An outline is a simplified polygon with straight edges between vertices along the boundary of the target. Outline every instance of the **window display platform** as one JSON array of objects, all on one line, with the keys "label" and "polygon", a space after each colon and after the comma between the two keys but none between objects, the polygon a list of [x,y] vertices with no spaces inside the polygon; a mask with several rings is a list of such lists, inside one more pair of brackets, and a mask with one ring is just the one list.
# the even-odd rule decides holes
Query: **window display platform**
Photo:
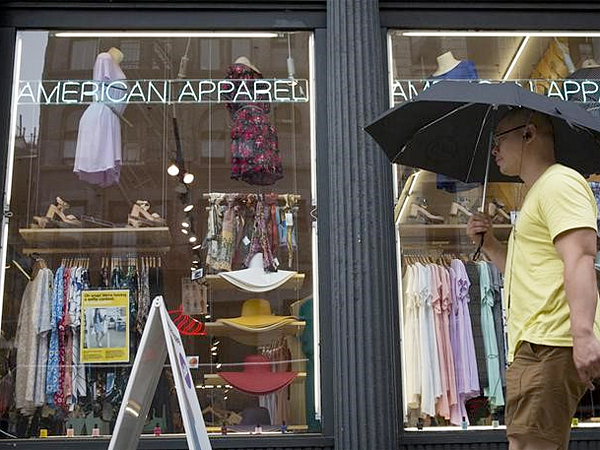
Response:
[{"label": "window display platform", "polygon": [[[218,275],[207,275],[205,278],[209,288],[216,290],[220,290],[231,289],[232,286],[230,282],[223,278]],[[278,287],[278,290],[297,290],[302,288],[305,278],[305,274],[299,273],[293,276],[282,285]]]},{"label": "window display platform", "polygon": [[[204,383],[211,385],[223,385],[228,383],[217,373],[212,374],[204,374]],[[298,372],[297,376],[296,376],[291,384],[302,383],[306,380],[307,374],[306,372]]]},{"label": "window display platform", "polygon": [[22,250],[25,255],[35,253],[44,254],[83,253],[105,253],[109,252],[118,253],[139,251],[160,253],[169,251],[171,242],[171,235],[168,227],[124,227],[120,228],[45,228],[41,229],[25,228],[19,229],[19,233],[24,240],[27,247]]}]

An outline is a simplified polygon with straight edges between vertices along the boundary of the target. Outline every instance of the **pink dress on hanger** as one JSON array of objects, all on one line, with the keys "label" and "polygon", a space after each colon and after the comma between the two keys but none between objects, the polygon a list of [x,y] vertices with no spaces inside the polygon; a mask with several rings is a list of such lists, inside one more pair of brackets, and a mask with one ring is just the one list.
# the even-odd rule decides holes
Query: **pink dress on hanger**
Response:
[{"label": "pink dress on hanger", "polygon": [[[103,187],[119,183],[121,164],[121,131],[120,116],[126,108],[126,102],[111,102],[105,94],[105,101],[96,101],[89,105],[80,119],[74,167],[73,171],[77,174],[80,180]],[[98,94],[102,91],[103,84],[110,99],[115,100],[123,99],[127,93],[126,87],[120,82],[119,86],[106,89],[109,82],[120,80],[125,80],[126,76],[121,69],[115,62],[109,53],[100,53],[96,59],[93,72],[93,78],[99,85]]]}]

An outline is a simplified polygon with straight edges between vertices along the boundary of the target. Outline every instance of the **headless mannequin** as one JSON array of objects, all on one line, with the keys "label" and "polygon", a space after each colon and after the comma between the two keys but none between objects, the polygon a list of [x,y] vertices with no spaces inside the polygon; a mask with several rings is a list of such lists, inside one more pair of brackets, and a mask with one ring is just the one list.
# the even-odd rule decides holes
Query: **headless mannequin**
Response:
[{"label": "headless mannequin", "polygon": [[112,47],[106,52],[109,53],[113,60],[117,65],[120,65],[124,57],[123,53],[117,48],[116,47]]},{"label": "headless mannequin", "polygon": [[455,58],[451,51],[449,51],[437,57],[437,67],[436,71],[431,75],[436,77],[448,72],[456,67],[461,61]]},{"label": "headless mannequin", "polygon": [[240,56],[233,62],[236,64],[242,64],[248,67],[256,72],[260,74],[262,73],[258,68],[253,65],[252,64],[246,56]]}]

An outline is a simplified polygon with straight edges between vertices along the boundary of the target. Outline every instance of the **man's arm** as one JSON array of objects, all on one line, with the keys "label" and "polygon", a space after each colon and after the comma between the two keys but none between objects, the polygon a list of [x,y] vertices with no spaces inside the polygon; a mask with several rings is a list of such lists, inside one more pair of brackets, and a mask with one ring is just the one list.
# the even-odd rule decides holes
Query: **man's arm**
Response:
[{"label": "man's arm", "polygon": [[570,311],[570,322],[573,339],[573,359],[580,378],[583,382],[590,383],[592,379],[600,376],[600,343],[593,333],[593,327],[597,305],[597,299],[598,295],[594,265],[596,250],[596,231],[590,228],[580,228],[561,233],[555,240],[554,244],[564,264],[564,279],[565,289]]},{"label": "man's arm", "polygon": [[494,235],[492,222],[489,217],[481,213],[474,213],[469,219],[467,226],[467,234],[475,244],[479,244],[481,237],[478,233],[484,233],[484,241],[482,249],[494,265],[503,273],[505,269],[507,250],[507,246],[499,241]]}]

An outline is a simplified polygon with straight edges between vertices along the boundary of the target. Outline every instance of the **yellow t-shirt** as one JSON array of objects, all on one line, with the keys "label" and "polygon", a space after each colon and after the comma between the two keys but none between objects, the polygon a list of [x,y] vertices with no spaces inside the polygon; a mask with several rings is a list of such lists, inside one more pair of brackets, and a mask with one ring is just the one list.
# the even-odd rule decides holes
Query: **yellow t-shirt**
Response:
[{"label": "yellow t-shirt", "polygon": [[[564,265],[553,243],[555,238],[563,232],[579,228],[590,228],[597,230],[597,206],[592,192],[585,179],[576,171],[559,164],[554,164],[546,170],[532,186],[525,199],[509,239],[504,281],[505,285],[505,306],[507,310],[508,334],[508,359],[512,362],[515,351],[523,340],[540,345],[572,346],[569,316],[569,308],[564,287]],[[600,308],[596,308],[594,332],[600,339]]]}]

